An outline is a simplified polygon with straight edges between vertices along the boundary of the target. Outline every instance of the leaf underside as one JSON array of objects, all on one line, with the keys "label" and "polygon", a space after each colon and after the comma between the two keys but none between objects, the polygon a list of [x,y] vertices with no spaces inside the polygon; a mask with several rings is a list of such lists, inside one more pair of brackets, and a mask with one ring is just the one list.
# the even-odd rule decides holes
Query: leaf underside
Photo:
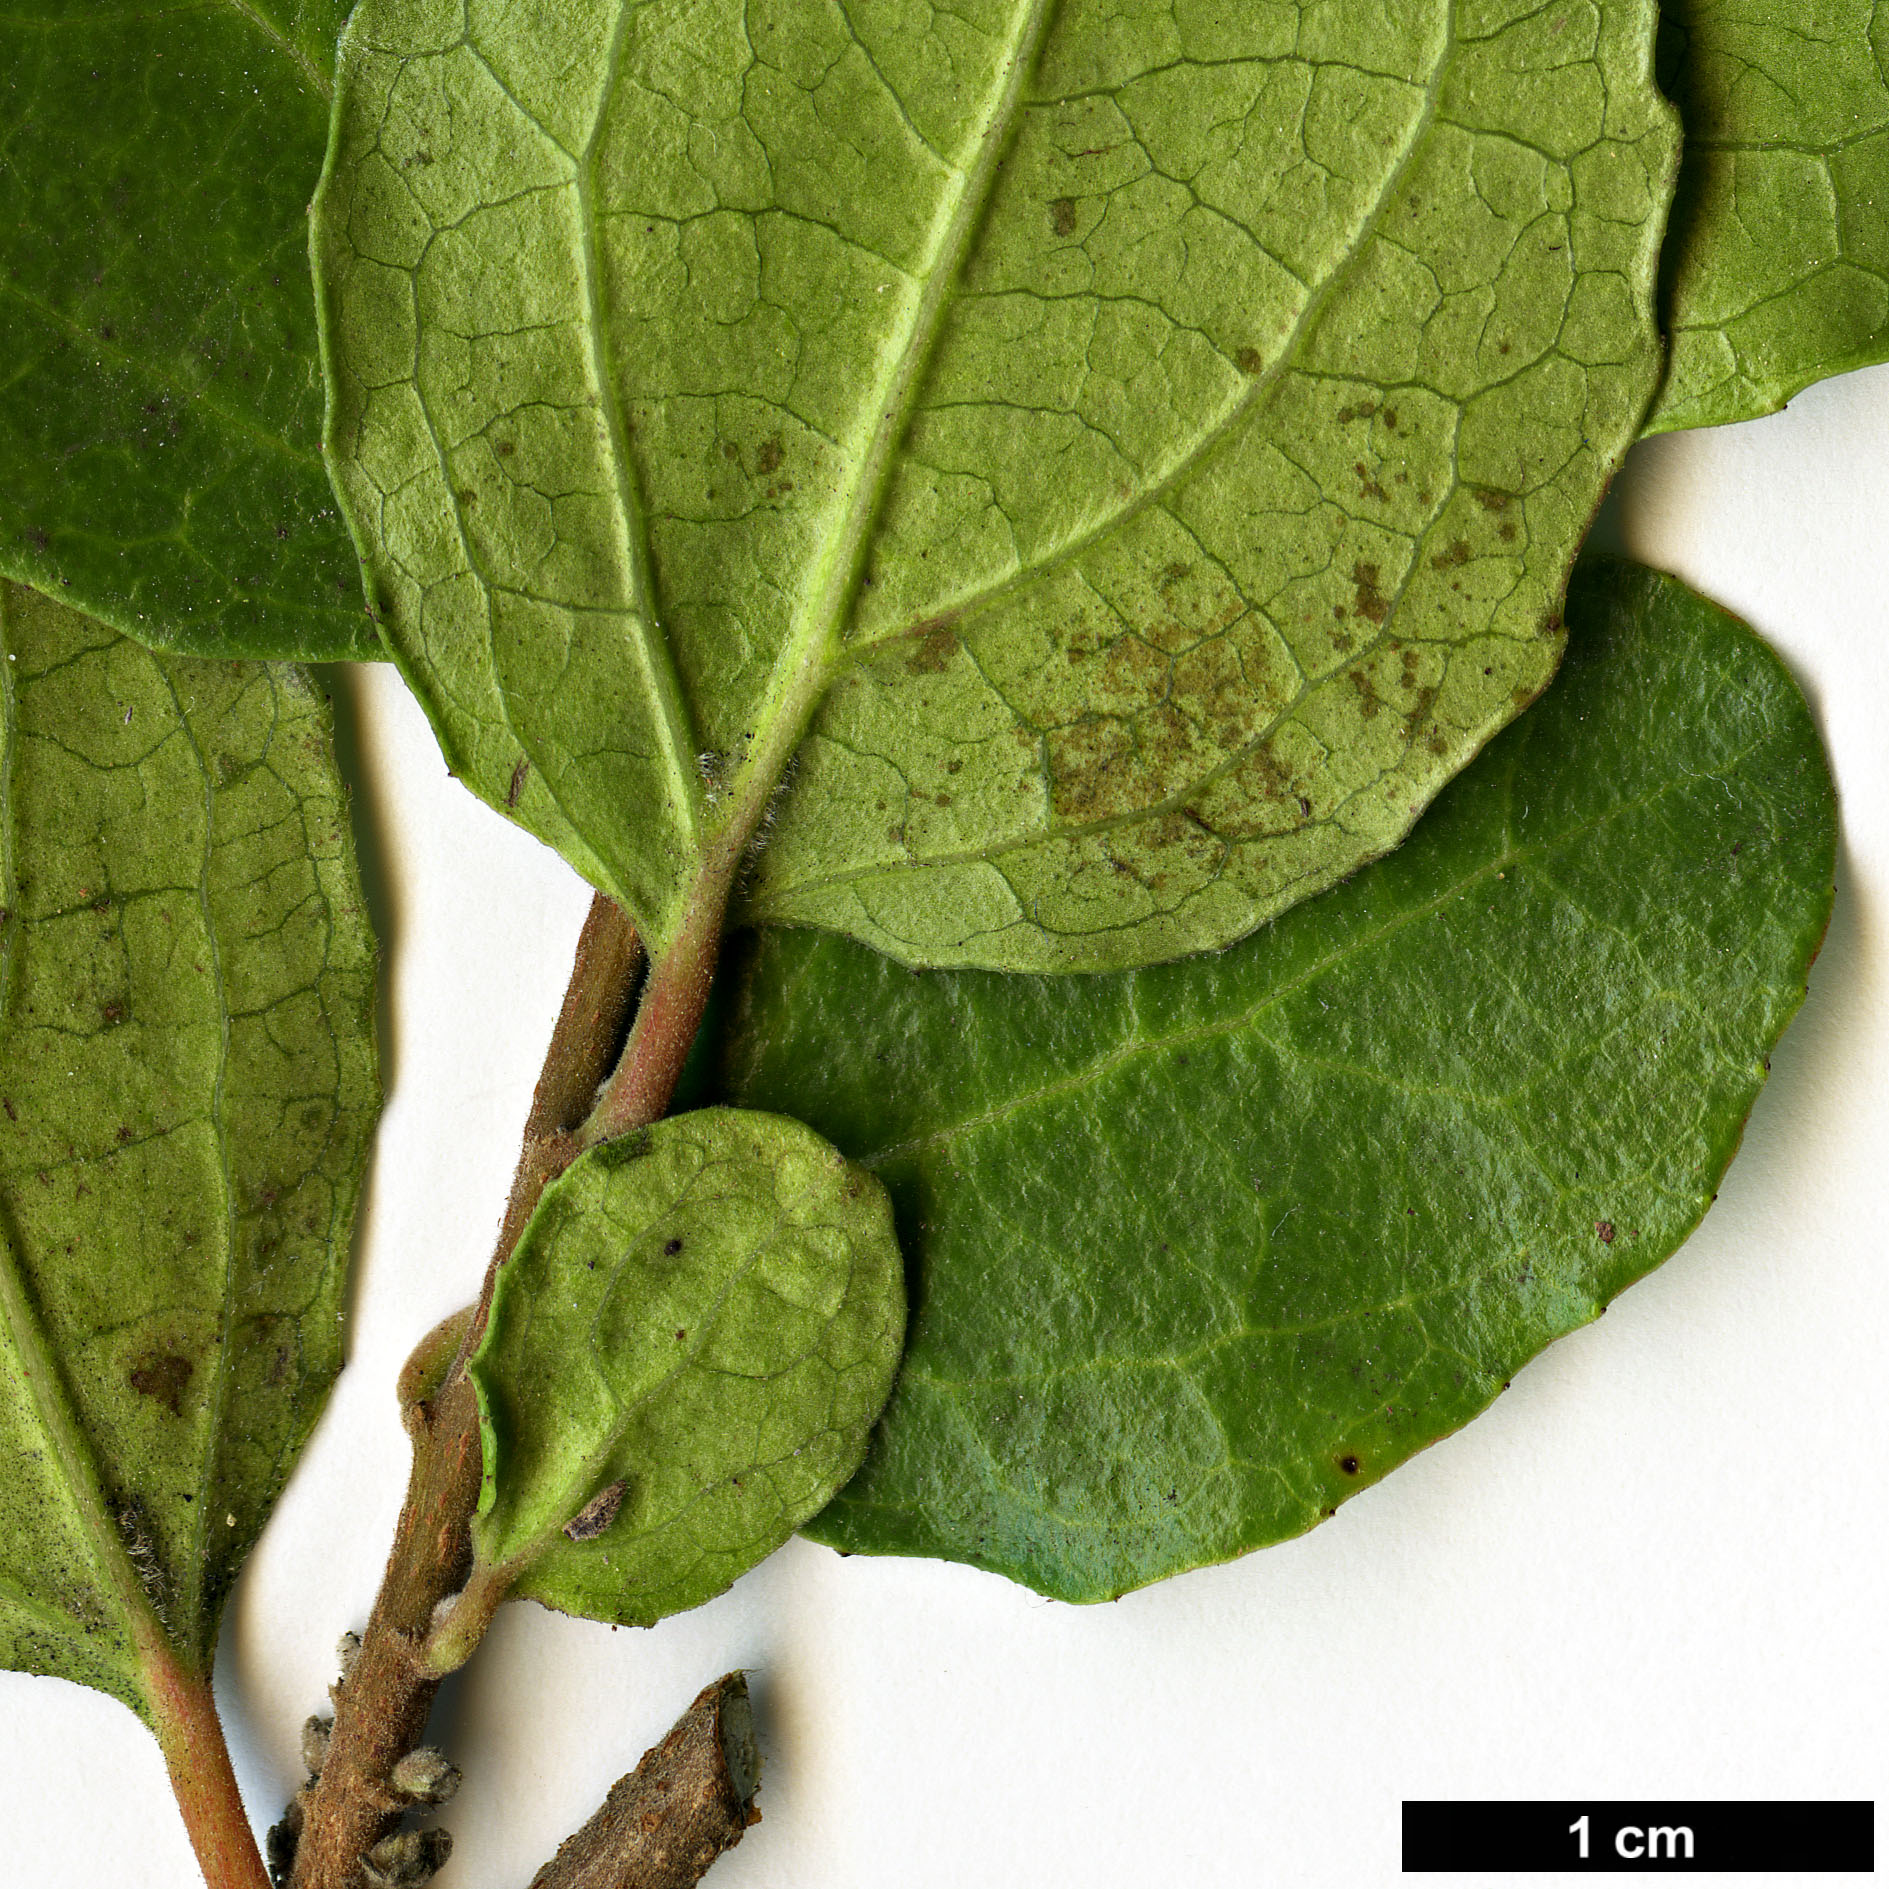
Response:
[{"label": "leaf underside", "polygon": [[0,574],[38,587],[147,643],[205,654],[330,659],[379,655],[350,545],[320,459],[321,387],[304,215],[326,149],[334,42],[346,9],[340,0],[212,0],[102,7],[93,0],[49,0],[0,20]]},{"label": "leaf underside", "polygon": [[484,1427],[486,1481],[473,1533],[478,1562],[517,1570],[516,1593],[589,1618],[641,1626],[714,1597],[820,1509],[857,1468],[896,1369],[905,1323],[900,1258],[884,1188],[799,1122],[752,1112],[712,1110],[664,1119],[645,1134],[592,1151],[549,1188],[496,1287],[489,1326],[471,1367]]},{"label": "leaf underside", "polygon": [[939,1555],[994,1569],[1065,1600],[1093,1600],[1293,1535],[1486,1406],[1520,1365],[1670,1254],[1706,1210],[1764,1077],[1768,1052],[1799,1003],[1833,896],[1834,795],[1807,706],[1782,666],[1750,632],[1673,581],[1623,565],[1577,572],[1569,661],[1552,694],[1454,784],[1399,853],[1223,955],[1093,981],[906,973],[841,939],[768,931],[746,949],[720,1049],[724,1092],[744,1105],[795,1111],[887,1183],[907,1258],[913,1322],[900,1380],[862,1472],[808,1533],[847,1550]]},{"label": "leaf underside", "polygon": [[1774,411],[1818,378],[1889,359],[1889,0],[1667,0],[1661,11],[1660,81],[1680,107],[1685,129],[1683,164],[1662,266],[1662,298],[1672,339],[1669,372],[1646,429],[1655,432],[1739,420]]},{"label": "leaf underside", "polygon": [[1438,787],[1548,681],[1561,649],[1559,598],[1579,538],[1641,419],[1659,368],[1651,292],[1677,137],[1651,79],[1652,7],[1641,0],[1213,6],[1142,0],[990,0],[917,18],[898,0],[593,0],[549,10],[362,0],[342,44],[335,140],[315,212],[332,465],[390,642],[461,776],[623,901],[659,954],[716,837],[754,812],[811,726],[746,888],[746,916],[844,930],[905,961],[1032,970],[1107,969],[1223,944],[1395,844]]},{"label": "leaf underside", "polygon": [[3,1012],[0,1029],[0,1599],[0,1663],[92,1684],[145,1711],[131,1643],[142,1609],[192,1669],[208,1670],[219,1609],[337,1372],[348,1235],[378,1098],[371,1024],[374,952],[354,872],[345,799],[330,761],[328,708],[300,670],[157,655],[30,591],[0,582],[5,702]]}]

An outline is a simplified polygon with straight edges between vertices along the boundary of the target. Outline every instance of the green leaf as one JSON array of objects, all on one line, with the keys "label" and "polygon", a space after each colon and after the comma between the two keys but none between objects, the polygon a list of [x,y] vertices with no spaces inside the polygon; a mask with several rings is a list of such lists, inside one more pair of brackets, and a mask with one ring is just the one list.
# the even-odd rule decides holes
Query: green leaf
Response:
[{"label": "green leaf", "polygon": [[1097,981],[906,973],[839,939],[766,933],[747,956],[723,1044],[727,1091],[746,1105],[794,1110],[887,1183],[911,1273],[912,1335],[901,1378],[863,1471],[810,1533],[849,1550],[943,1555],[995,1569],[1057,1597],[1088,1601],[1293,1535],[1486,1406],[1521,1365],[1671,1253],[1709,1205],[1822,936],[1833,893],[1834,795],[1809,711],[1784,668],[1748,630],[1666,577],[1606,564],[1576,575],[1569,660],[1551,696],[1453,785],[1400,852],[1225,954]]},{"label": "green leaf", "polygon": [[600,0],[549,10],[362,0],[342,41],[335,139],[314,214],[333,468],[389,639],[458,773],[623,901],[660,957],[698,883],[731,879],[789,757],[813,730],[747,892],[748,916],[840,928],[908,961],[1061,971],[1141,962],[1226,942],[1395,844],[1437,788],[1548,681],[1561,650],[1559,599],[1577,541],[1641,419],[1659,368],[1651,310],[1657,243],[1675,164],[1676,120],[1653,87],[1647,0],[1214,6],[1158,0],[1000,0],[915,13],[900,0]]},{"label": "green leaf", "polygon": [[1662,84],[1682,109],[1685,155],[1661,275],[1672,345],[1669,373],[1646,429],[1651,432],[1727,422],[1772,412],[1819,378],[1889,359],[1889,13],[1875,0],[1665,0],[1658,60]]},{"label": "green leaf", "polygon": [[300,670],[159,656],[30,591],[0,583],[5,708],[3,997],[0,1029],[0,1663],[94,1685],[152,1716],[138,1651],[157,1635],[190,1670],[207,1674],[220,1607],[339,1369],[347,1241],[378,1098],[372,1030],[374,950],[355,876],[345,799],[331,764],[327,705]]},{"label": "green leaf", "polygon": [[713,1597],[816,1513],[855,1470],[892,1382],[905,1326],[900,1258],[884,1189],[799,1122],[765,1114],[714,1109],[675,1117],[584,1156],[548,1189],[495,1288],[490,1323],[470,1367],[484,1426],[486,1479],[473,1532],[477,1566],[546,1606],[617,1623],[644,1625]]},{"label": "green leaf", "polygon": [[320,459],[321,383],[306,251],[306,209],[326,147],[334,43],[346,10],[343,0],[191,0],[185,5],[46,0],[0,19],[0,572],[49,592],[148,644],[205,654],[336,659],[379,655],[354,559]]}]

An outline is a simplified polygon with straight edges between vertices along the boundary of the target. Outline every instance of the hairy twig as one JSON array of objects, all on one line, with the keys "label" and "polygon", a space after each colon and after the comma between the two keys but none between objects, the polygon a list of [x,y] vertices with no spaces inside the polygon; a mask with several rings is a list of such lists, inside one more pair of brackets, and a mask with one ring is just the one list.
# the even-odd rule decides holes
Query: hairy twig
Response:
[{"label": "hairy twig", "polygon": [[535,1876],[529,1889],[690,1889],[719,1856],[737,1843],[761,1814],[754,1804],[760,1772],[745,1674],[734,1671],[706,1687],[663,1740],[612,1788],[600,1809]]},{"label": "hairy twig", "polygon": [[[290,1881],[299,1889],[356,1889],[362,1860],[415,1805],[395,1787],[394,1769],[420,1742],[440,1678],[416,1657],[436,1606],[463,1583],[469,1559],[468,1520],[476,1503],[482,1468],[476,1406],[469,1380],[456,1374],[433,1404],[410,1405],[405,1415],[414,1443],[413,1470],[393,1549],[369,1623],[349,1666],[333,1690],[335,1715],[319,1773],[299,1796],[282,1828],[293,1837]],[[271,1848],[278,1856],[291,1845],[279,1835]]]},{"label": "hairy twig", "polygon": [[581,1152],[574,1132],[585,1121],[624,1044],[644,956],[636,931],[613,901],[597,893],[579,941],[573,971],[533,1099],[501,1231],[462,1353],[469,1355],[481,1335],[495,1277],[516,1244],[545,1187]]},{"label": "hairy twig", "polygon": [[664,1116],[702,1020],[718,962],[731,868],[718,877],[705,872],[704,883],[687,908],[679,933],[660,959],[655,960],[622,1057],[603,1085],[588,1116],[574,1133],[582,1150],[642,1129]]},{"label": "hairy twig", "polygon": [[367,1853],[388,1838],[413,1802],[395,1777],[396,1767],[418,1746],[442,1674],[421,1652],[437,1611],[464,1585],[470,1561],[469,1524],[477,1503],[482,1467],[477,1405],[464,1365],[483,1327],[492,1286],[544,1189],[580,1151],[570,1130],[583,1120],[619,1052],[642,958],[633,930],[614,903],[598,895],[580,938],[572,975],[534,1097],[502,1229],[478,1304],[428,1334],[401,1375],[402,1414],[415,1448],[408,1493],[375,1607],[350,1666],[334,1690],[335,1715],[318,1774],[296,1799],[273,1841],[293,1889],[357,1889]]}]

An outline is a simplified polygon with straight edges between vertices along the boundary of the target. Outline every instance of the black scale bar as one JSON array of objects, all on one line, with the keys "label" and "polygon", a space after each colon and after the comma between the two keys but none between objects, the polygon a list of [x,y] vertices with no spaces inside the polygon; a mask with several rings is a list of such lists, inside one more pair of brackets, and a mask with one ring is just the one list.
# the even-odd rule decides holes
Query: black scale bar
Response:
[{"label": "black scale bar", "polygon": [[1525,1872],[1685,1873],[1690,1871],[1823,1873],[1874,1872],[1874,1807],[1872,1802],[1604,1802],[1573,1800],[1562,1802],[1404,1802],[1401,1859],[1404,1873]]}]

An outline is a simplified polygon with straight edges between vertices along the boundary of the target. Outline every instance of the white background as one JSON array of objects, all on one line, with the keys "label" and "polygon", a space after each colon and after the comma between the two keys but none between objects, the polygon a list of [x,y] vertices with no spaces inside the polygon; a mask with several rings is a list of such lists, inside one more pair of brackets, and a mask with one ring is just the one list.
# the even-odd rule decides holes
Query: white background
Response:
[{"label": "white background", "polygon": [[[1834,758],[1845,818],[1836,914],[1825,951],[1718,1204],[1695,1239],[1593,1327],[1554,1346],[1486,1416],[1354,1500],[1310,1537],[1089,1610],[1050,1603],[997,1577],[942,1563],[841,1558],[797,1541],[715,1603],[648,1633],[612,1632],[521,1605],[506,1608],[472,1667],[444,1693],[435,1731],[467,1776],[444,1820],[460,1846],[438,1889],[517,1889],[708,1680],[735,1665],[752,1671],[766,1762],[763,1823],[711,1875],[716,1889],[1204,1889],[1255,1884],[1362,1889],[1396,1880],[1403,1797],[1876,1797],[1883,1783],[1888,1543],[1889,984],[1883,966],[1889,835],[1889,368],[1813,388],[1778,417],[1636,448],[1601,527],[1603,540],[1686,578],[1773,638],[1810,694]],[[297,1782],[296,1728],[323,1701],[338,1630],[364,1622],[406,1473],[391,1384],[410,1343],[476,1290],[588,896],[566,866],[450,783],[420,714],[387,667],[346,673],[338,708],[384,960],[383,1037],[389,1098],[362,1220],[348,1370],[232,1605],[217,1677],[245,1795],[265,1825]],[[152,1742],[124,1708],[61,1682],[0,1674],[0,1882],[42,1889],[182,1889],[198,1880]]]}]

